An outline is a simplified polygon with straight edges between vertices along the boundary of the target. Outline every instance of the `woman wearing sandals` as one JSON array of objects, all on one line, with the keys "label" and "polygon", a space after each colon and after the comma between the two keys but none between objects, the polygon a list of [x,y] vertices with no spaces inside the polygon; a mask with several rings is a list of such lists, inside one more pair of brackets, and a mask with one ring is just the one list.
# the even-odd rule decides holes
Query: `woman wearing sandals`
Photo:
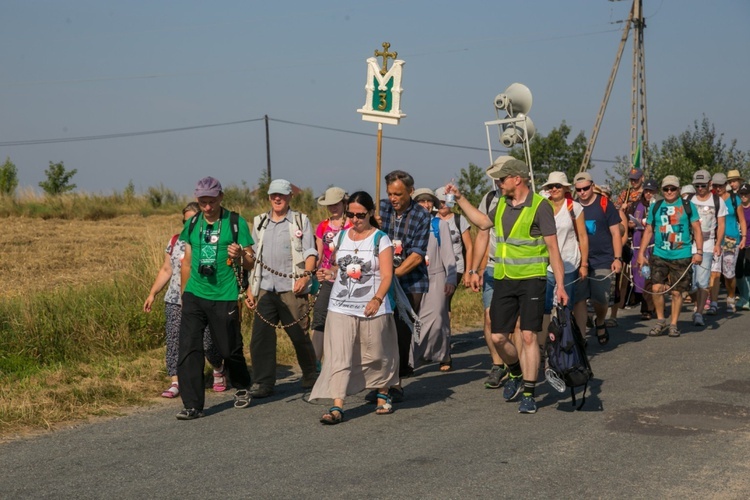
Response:
[{"label": "woman wearing sandals", "polygon": [[393,246],[387,235],[379,230],[374,215],[375,204],[369,194],[360,190],[349,197],[346,214],[352,223],[352,228],[339,234],[335,246],[334,265],[330,270],[321,269],[317,272],[319,281],[334,279],[330,298],[324,336],[324,355],[321,373],[310,395],[310,399],[331,398],[334,404],[320,419],[322,424],[333,425],[344,420],[344,398],[368,388],[377,390],[378,404],[375,414],[384,415],[394,412],[388,388],[398,384],[399,356],[396,329],[388,293],[393,277]]},{"label": "woman wearing sandals", "polygon": [[[171,384],[160,396],[167,398],[176,398],[179,394],[179,386],[177,372],[179,334],[181,318],[181,264],[185,250],[185,242],[178,240],[178,235],[174,235],[166,247],[166,254],[164,262],[158,273],[143,307],[144,312],[151,312],[153,303],[156,296],[165,286],[169,285],[165,294],[166,332],[166,360],[167,372],[171,379]],[[223,366],[223,359],[213,344],[208,326],[205,328],[203,340],[206,357],[212,366],[214,379],[213,388],[214,392],[224,392],[227,388],[227,380]],[[201,210],[196,202],[191,202],[182,211],[184,224]]]}]

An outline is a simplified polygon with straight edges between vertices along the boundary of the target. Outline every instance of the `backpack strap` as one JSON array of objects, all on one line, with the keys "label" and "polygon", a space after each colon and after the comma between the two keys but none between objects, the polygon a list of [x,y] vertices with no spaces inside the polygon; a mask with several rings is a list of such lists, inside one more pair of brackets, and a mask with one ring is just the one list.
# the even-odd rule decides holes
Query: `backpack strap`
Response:
[{"label": "backpack strap", "polygon": [[487,195],[485,199],[485,211],[488,215],[489,213],[492,202],[496,196],[497,195],[496,190],[491,190]]},{"label": "backpack strap", "polygon": [[577,230],[576,220],[574,212],[574,206],[572,198],[566,197],[566,206],[571,218],[577,241],[579,240],[578,229]]},{"label": "backpack strap", "polygon": [[199,213],[195,214],[190,220],[190,222],[188,228],[188,240],[189,240],[194,229],[198,221],[202,214],[200,211]]},{"label": "backpack strap", "polygon": [[608,205],[608,199],[607,197],[603,195],[599,195],[600,199],[600,205],[604,214],[606,214],[606,210]]},{"label": "backpack strap", "polygon": [[270,211],[260,217],[258,225],[256,227],[256,231],[259,231],[266,228],[270,219]]},{"label": "backpack strap", "polygon": [[230,210],[230,215],[229,219],[233,242],[236,243],[238,242],[239,222],[239,214],[236,212]]},{"label": "backpack strap", "polygon": [[170,241],[170,252],[169,250],[170,257],[173,253],[174,247],[178,240],[179,236],[179,234],[174,234],[176,235],[173,235]]}]

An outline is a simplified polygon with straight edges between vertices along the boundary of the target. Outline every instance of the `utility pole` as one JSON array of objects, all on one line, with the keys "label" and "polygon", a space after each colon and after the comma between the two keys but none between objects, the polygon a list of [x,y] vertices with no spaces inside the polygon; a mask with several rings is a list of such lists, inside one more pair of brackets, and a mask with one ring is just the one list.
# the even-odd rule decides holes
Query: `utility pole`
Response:
[{"label": "utility pole", "polygon": [[264,115],[265,127],[266,141],[267,163],[267,176],[269,183],[272,179],[271,174],[271,167],[270,148],[269,125],[269,119],[268,114]]},{"label": "utility pole", "polygon": [[640,138],[642,151],[644,151],[648,142],[645,70],[645,52],[643,40],[645,21],[643,17],[642,0],[633,0],[630,12],[624,28],[616,56],[594,126],[580,169],[581,173],[588,169],[591,158],[614,82],[629,34],[632,26],[634,32],[633,43],[633,59],[631,101],[631,119],[630,158],[633,162]]}]

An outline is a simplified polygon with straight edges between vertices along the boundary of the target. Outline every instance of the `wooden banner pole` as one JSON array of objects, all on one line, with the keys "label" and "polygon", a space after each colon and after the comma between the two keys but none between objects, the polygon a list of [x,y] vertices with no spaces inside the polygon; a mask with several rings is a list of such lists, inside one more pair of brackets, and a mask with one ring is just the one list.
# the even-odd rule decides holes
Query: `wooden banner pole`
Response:
[{"label": "wooden banner pole", "polygon": [[377,140],[376,165],[376,173],[375,194],[374,198],[375,204],[375,215],[378,216],[379,215],[379,211],[381,192],[381,164],[382,142],[382,123],[378,123]]}]

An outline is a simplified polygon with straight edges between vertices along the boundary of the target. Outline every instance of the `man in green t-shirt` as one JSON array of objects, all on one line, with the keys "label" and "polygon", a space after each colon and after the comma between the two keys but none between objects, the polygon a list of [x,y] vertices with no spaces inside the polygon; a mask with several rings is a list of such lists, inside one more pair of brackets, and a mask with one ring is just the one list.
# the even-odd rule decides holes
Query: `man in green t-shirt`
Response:
[{"label": "man in green t-shirt", "polygon": [[178,376],[184,408],[176,417],[181,420],[191,420],[203,416],[204,398],[204,364],[203,331],[208,324],[216,347],[224,359],[224,365],[235,388],[234,405],[237,409],[250,406],[251,396],[249,390],[251,379],[244,356],[240,324],[239,294],[243,291],[242,269],[251,270],[255,259],[251,247],[253,243],[246,221],[222,207],[223,192],[220,182],[211,176],[198,181],[194,194],[202,212],[186,222],[179,239],[186,242],[185,253],[181,269],[182,287],[182,314],[179,343]]},{"label": "man in green t-shirt", "polygon": [[[663,178],[662,187],[664,199],[651,204],[646,219],[646,226],[642,236],[638,258],[638,265],[642,271],[647,262],[645,256],[646,251],[653,235],[654,245],[650,261],[650,274],[653,285],[653,299],[657,317],[657,323],[649,332],[649,336],[660,336],[669,328],[669,337],[679,337],[680,333],[677,324],[683,300],[682,293],[689,290],[692,279],[692,265],[699,265],[703,257],[703,237],[697,208],[689,201],[680,199],[680,182],[676,176],[670,175]],[[672,301],[671,322],[668,326],[664,314],[667,286],[671,288]],[[698,250],[694,255],[691,246],[691,233],[695,239]]]}]

